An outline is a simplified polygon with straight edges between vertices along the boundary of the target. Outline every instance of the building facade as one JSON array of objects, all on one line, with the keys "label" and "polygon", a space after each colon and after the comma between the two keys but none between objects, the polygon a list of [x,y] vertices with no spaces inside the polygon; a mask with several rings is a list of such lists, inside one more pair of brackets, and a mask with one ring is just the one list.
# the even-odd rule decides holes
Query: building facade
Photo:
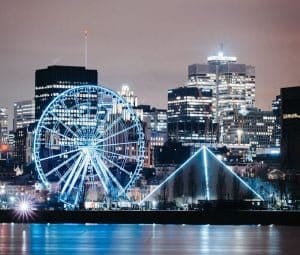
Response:
[{"label": "building facade", "polygon": [[234,110],[230,112],[227,112],[226,116],[223,117],[223,135],[222,139],[224,143],[231,146],[235,144],[238,145],[248,145],[252,152],[252,155],[256,153],[257,149],[276,148],[279,137],[279,135],[276,129],[276,117],[272,111],[262,111],[256,108],[251,108],[243,111]]},{"label": "building facade", "polygon": [[153,167],[155,162],[154,153],[156,147],[160,147],[164,145],[167,140],[168,135],[167,134],[167,110],[163,109],[159,109],[152,107],[149,105],[140,105],[135,108],[136,112],[143,124],[144,129],[145,141],[145,167]]},{"label": "building facade", "polygon": [[156,147],[163,146],[167,139],[167,110],[163,109],[159,109],[148,105],[138,105],[138,97],[134,93],[134,91],[130,89],[129,85],[123,84],[118,94],[124,98],[131,106],[134,110],[141,122],[142,122],[145,142],[145,149],[144,166],[150,168],[154,166],[155,159],[154,158],[154,151]]},{"label": "building facade", "polygon": [[132,107],[137,107],[138,105],[138,99],[136,95],[134,95],[134,93],[127,84],[123,84],[121,87],[121,91],[118,92],[118,94],[122,96]]},{"label": "building facade", "polygon": [[[84,67],[66,66],[50,66],[44,69],[37,70],[35,74],[35,112],[36,122],[38,122],[44,111],[53,99],[65,91],[72,88],[85,85],[98,85],[98,75],[97,70],[89,70]],[[68,98],[77,104],[77,108],[71,109],[64,105],[60,105],[52,116],[47,119],[47,128],[52,128],[58,118],[62,126],[65,121],[66,122],[74,127],[82,126],[81,127],[94,125],[95,120],[91,118],[92,114],[87,114],[82,118],[78,118],[78,113],[86,110],[88,105],[89,112],[94,113],[98,101],[96,95],[88,95],[80,94],[77,98]],[[57,141],[64,138],[59,137],[52,133],[46,132],[43,138],[46,144],[48,140]],[[24,159],[24,155],[26,154],[26,150],[22,149],[22,145],[27,138],[25,135],[22,140],[20,136],[20,147],[19,152],[23,151],[23,156],[19,159]],[[21,130],[21,134],[25,134],[25,130]],[[45,151],[47,151],[46,145],[44,145]],[[51,149],[58,149],[55,146]],[[17,133],[16,139],[19,137]],[[18,145],[16,141],[16,148]]]},{"label": "building facade", "polygon": [[168,90],[168,108],[167,113],[168,131],[168,135],[170,139],[178,141],[187,146],[196,146],[205,143],[215,143],[217,138],[216,129],[216,125],[214,124],[213,107],[213,88],[203,87],[188,85],[190,86],[186,86]]},{"label": "building facade", "polygon": [[25,100],[27,101],[15,102],[14,105],[14,113],[13,126],[13,130],[16,132],[17,129],[27,127],[31,124],[35,123],[35,104],[34,100]]},{"label": "building facade", "polygon": [[36,71],[35,76],[35,115],[37,122],[45,109],[52,100],[57,96],[64,91],[77,86],[84,85],[98,85],[98,75],[97,70],[89,70],[84,67],[66,66],[50,66],[45,69],[41,69]]},{"label": "building facade", "polygon": [[188,70],[188,79],[187,86],[192,87],[196,87],[200,89],[208,89],[212,91],[212,100],[213,122],[217,123],[220,129],[219,132],[219,138],[222,139],[223,135],[222,124],[223,118],[230,112],[236,109],[240,110],[242,108],[252,108],[255,104],[255,70],[254,66],[238,63],[236,57],[228,56],[224,56],[223,52],[219,52],[218,56],[211,56],[207,58],[207,64],[197,64],[189,65]]},{"label": "building facade", "polygon": [[9,153],[8,136],[9,132],[8,131],[8,115],[7,108],[0,108],[0,161],[1,159],[5,159],[7,158]]},{"label": "building facade", "polygon": [[280,147],[281,141],[281,112],[282,106],[281,97],[279,94],[272,102],[272,111],[276,119],[275,120],[275,136],[276,142],[275,140],[276,146],[276,147]]},{"label": "building facade", "polygon": [[204,143],[224,143],[225,131],[223,122],[229,114],[230,116],[233,111],[239,111],[248,108],[253,108],[255,104],[255,68],[249,65],[238,63],[236,57],[225,56],[221,50],[217,56],[211,56],[207,58],[207,63],[201,64],[196,63],[188,66],[188,80],[185,86],[168,90],[168,134],[171,139],[175,139],[184,144],[184,145],[199,146]]},{"label": "building facade", "polygon": [[300,172],[300,160],[299,156],[300,146],[300,86],[296,87],[281,88],[281,121],[282,125],[281,134],[281,165],[283,170],[288,171],[292,173]]},{"label": "building facade", "polygon": [[8,140],[8,113],[7,108],[0,108],[0,144],[7,144]]},{"label": "building facade", "polygon": [[23,165],[27,165],[31,163],[33,159],[32,156],[33,141],[34,131],[34,125],[33,123],[28,126],[22,128],[18,128],[15,133],[14,155],[15,161],[18,165],[22,166]]}]

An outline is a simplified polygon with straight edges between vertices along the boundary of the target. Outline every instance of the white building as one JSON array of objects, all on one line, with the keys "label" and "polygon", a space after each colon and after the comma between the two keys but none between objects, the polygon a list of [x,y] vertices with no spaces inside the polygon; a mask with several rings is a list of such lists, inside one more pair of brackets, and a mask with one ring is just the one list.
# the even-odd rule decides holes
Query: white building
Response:
[{"label": "white building", "polygon": [[[196,87],[203,89],[211,89],[213,93],[212,107],[214,114],[214,121],[222,127],[222,120],[227,113],[237,109],[254,107],[255,103],[255,67],[249,65],[237,63],[237,57],[225,56],[221,50],[217,56],[211,56],[207,58],[207,64],[197,64],[189,65],[188,70],[188,79],[187,86]],[[220,133],[220,138],[222,138],[222,133]]]},{"label": "white building", "polygon": [[131,90],[130,89],[129,85],[125,84],[123,84],[121,88],[121,91],[118,91],[118,94],[122,96],[132,107],[136,107],[138,104],[138,100],[137,96],[135,96],[133,91]]},{"label": "white building", "polygon": [[15,102],[14,105],[14,113],[13,126],[13,130],[15,131],[20,128],[28,127],[31,124],[35,122],[35,104],[34,100],[27,100],[25,101]]},{"label": "white building", "polygon": [[5,144],[7,144],[8,140],[8,117],[7,108],[0,108],[0,145]]}]

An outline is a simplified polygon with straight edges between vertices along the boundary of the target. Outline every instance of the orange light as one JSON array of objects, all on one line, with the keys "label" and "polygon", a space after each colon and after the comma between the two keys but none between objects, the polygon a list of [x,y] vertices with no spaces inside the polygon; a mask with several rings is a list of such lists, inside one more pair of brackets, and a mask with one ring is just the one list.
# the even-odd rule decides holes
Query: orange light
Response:
[{"label": "orange light", "polygon": [[1,144],[0,147],[0,151],[1,153],[6,152],[8,152],[9,148],[9,145],[7,144]]}]

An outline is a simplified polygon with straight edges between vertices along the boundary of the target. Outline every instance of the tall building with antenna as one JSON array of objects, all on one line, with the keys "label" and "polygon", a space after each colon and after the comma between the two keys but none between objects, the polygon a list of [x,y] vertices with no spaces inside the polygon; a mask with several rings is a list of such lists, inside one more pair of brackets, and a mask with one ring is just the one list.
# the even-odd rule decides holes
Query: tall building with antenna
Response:
[{"label": "tall building with antenna", "polygon": [[168,90],[168,134],[170,138],[176,139],[188,145],[199,145],[205,143],[211,143],[222,142],[225,134],[223,126],[223,121],[233,110],[244,111],[248,108],[252,108],[255,103],[255,68],[249,65],[238,63],[236,57],[224,55],[222,45],[217,55],[207,57],[207,63],[201,64],[197,63],[188,66],[188,79],[185,85],[179,88]]},{"label": "tall building with antenna", "polygon": [[219,128],[219,138],[221,142],[224,134],[222,127],[223,118],[226,118],[227,114],[235,110],[239,110],[243,111],[247,108],[251,108],[255,106],[255,67],[245,64],[238,63],[236,57],[224,55],[222,47],[221,48],[217,55],[207,57],[207,63],[203,64],[193,64],[188,66],[188,78],[187,87],[195,87],[205,89],[211,89],[213,94],[212,105],[214,118],[214,122],[218,124]]}]

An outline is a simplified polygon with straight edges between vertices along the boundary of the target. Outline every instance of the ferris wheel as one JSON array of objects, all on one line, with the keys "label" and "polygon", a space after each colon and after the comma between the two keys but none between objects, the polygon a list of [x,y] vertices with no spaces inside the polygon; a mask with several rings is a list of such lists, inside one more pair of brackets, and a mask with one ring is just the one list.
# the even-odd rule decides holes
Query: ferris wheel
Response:
[{"label": "ferris wheel", "polygon": [[70,89],[57,96],[46,108],[37,125],[34,138],[33,150],[36,169],[42,182],[47,186],[52,183],[58,189],[60,201],[72,207],[76,207],[84,199],[87,188],[97,189],[111,199],[128,199],[128,192],[138,177],[144,161],[144,136],[141,124],[135,113],[127,101],[111,90],[101,86],[87,85]]}]

